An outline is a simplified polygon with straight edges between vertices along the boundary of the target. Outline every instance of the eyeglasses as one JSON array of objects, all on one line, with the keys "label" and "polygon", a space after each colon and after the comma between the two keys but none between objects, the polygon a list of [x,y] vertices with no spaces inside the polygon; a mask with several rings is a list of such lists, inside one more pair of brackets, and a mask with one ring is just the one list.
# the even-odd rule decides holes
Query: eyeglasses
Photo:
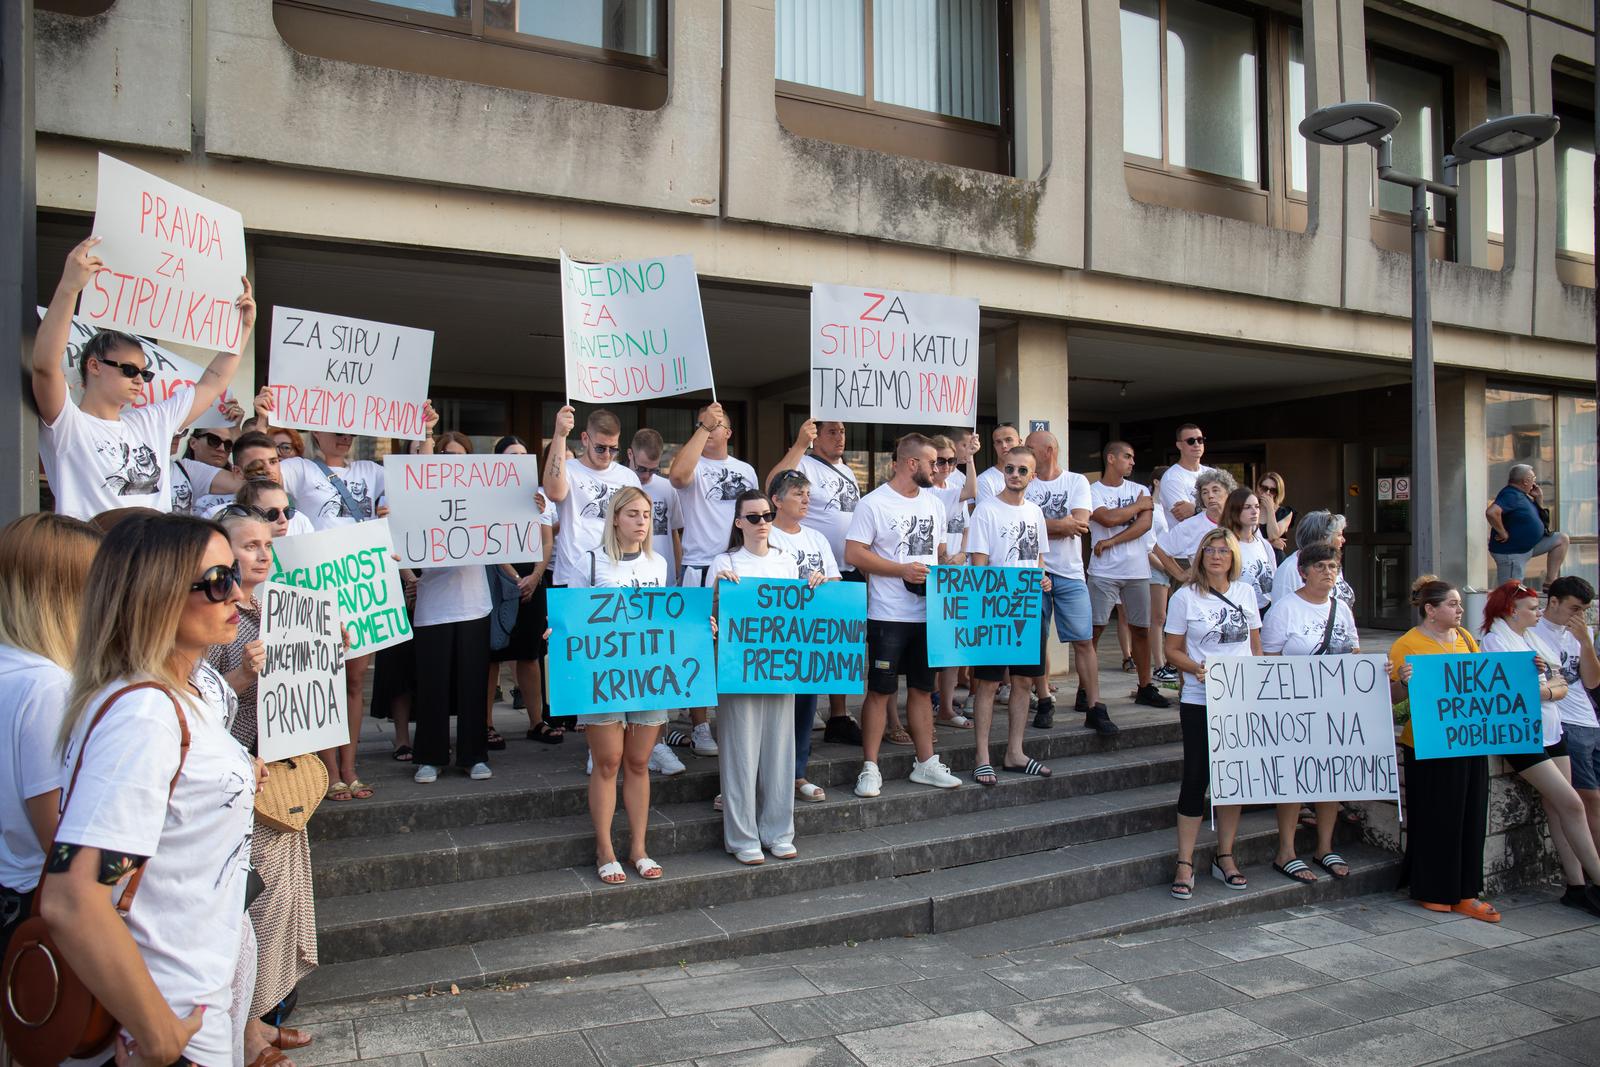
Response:
[{"label": "eyeglasses", "polygon": [[191,433],[191,441],[203,442],[212,448],[231,449],[234,444],[233,440],[220,436],[214,433],[196,430]]},{"label": "eyeglasses", "polygon": [[756,526],[764,524],[770,524],[774,522],[776,517],[774,512],[768,511],[760,513],[752,513],[740,516],[741,520],[752,526]]},{"label": "eyeglasses", "polygon": [[118,369],[126,379],[140,378],[147,383],[152,381],[155,376],[155,372],[145,368],[141,368],[134,364],[115,361],[102,356],[96,358],[104,365]]},{"label": "eyeglasses", "polygon": [[1203,548],[1203,555],[1210,557],[1217,557],[1230,556],[1233,554],[1231,549],[1225,545],[1213,545]]},{"label": "eyeglasses", "polygon": [[1276,485],[1269,483],[1262,483],[1259,487],[1260,491],[1266,493],[1275,494],[1278,490]]},{"label": "eyeglasses", "polygon": [[954,457],[937,457],[934,462],[935,468],[944,469],[952,468],[956,465],[956,461]]},{"label": "eyeglasses", "polygon": [[1320,573],[1332,576],[1337,576],[1341,568],[1339,561],[1325,561],[1309,566],[1308,570],[1314,572]]},{"label": "eyeglasses", "polygon": [[1031,468],[1025,466],[1007,465],[1003,468],[1003,472],[1008,475],[1014,475],[1018,476],[1032,474]]},{"label": "eyeglasses", "polygon": [[216,565],[204,572],[199,580],[191,584],[189,588],[190,592],[204,592],[208,600],[214,603],[223,603],[227,601],[231,592],[239,585],[241,580],[237,562],[230,565]]},{"label": "eyeglasses", "polygon": [[294,455],[294,446],[289,442],[281,442],[276,445],[276,451],[280,457],[289,457]]},{"label": "eyeglasses", "polygon": [[592,452],[599,455],[616,456],[621,450],[621,445],[609,445],[595,444],[591,443],[587,448]]},{"label": "eyeglasses", "polygon": [[1196,446],[1205,444],[1207,439],[1203,436],[1189,436],[1181,439],[1182,443],[1191,446]]}]

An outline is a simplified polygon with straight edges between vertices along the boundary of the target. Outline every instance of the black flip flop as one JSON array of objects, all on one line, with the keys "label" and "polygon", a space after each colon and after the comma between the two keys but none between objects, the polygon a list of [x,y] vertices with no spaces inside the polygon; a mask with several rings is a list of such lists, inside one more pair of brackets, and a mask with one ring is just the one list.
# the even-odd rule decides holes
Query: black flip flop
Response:
[{"label": "black flip flop", "polygon": [[1003,769],[1011,773],[1047,778],[1051,776],[1051,769],[1036,759],[1030,759],[1025,766],[1019,767],[1003,765]]},{"label": "black flip flop", "polygon": [[413,750],[411,746],[407,745],[403,745],[394,749],[392,755],[392,759],[402,762],[411,762],[413,759]]},{"label": "black flip flop", "polygon": [[[1271,865],[1274,870],[1297,884],[1308,885],[1314,884],[1318,880],[1308,864],[1296,857],[1281,865],[1275,862]],[[1311,874],[1310,878],[1299,877],[1302,873]]]},{"label": "black flip flop", "polygon": [[[1336,880],[1349,877],[1351,872],[1348,863],[1337,852],[1330,852],[1322,856],[1313,856],[1313,860],[1326,871]],[[1342,873],[1334,868],[1343,867]]]},{"label": "black flip flop", "polygon": [[992,765],[986,763],[977,766],[973,773],[975,783],[987,787],[992,787],[996,785],[998,780]]}]

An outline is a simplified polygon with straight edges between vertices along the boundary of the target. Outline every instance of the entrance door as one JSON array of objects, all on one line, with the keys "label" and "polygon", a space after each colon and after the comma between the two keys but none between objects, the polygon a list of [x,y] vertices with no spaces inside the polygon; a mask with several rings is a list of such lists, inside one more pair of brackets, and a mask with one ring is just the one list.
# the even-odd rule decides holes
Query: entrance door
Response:
[{"label": "entrance door", "polygon": [[1411,457],[1409,444],[1386,445],[1349,445],[1345,446],[1347,542],[1344,552],[1346,577],[1355,589],[1357,600],[1356,618],[1359,626],[1406,630],[1413,623],[1410,609],[1411,495]]}]

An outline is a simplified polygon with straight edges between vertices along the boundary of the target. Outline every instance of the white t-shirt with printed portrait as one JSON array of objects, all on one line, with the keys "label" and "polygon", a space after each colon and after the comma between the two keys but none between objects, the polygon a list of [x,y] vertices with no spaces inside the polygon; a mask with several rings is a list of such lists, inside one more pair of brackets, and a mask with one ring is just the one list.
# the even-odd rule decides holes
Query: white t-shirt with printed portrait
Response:
[{"label": "white t-shirt with printed portrait", "polygon": [[673,531],[682,530],[683,524],[678,493],[666,477],[658,473],[653,475],[648,482],[641,481],[641,487],[652,501],[652,546],[655,553],[667,561],[669,574],[669,584],[676,584],[675,555],[673,545]]},{"label": "white t-shirt with printed portrait", "polygon": [[53,424],[40,421],[38,451],[56,501],[55,511],[86,521],[109,510],[140,506],[167,512],[172,510],[172,482],[168,467],[172,439],[182,428],[195,400],[193,387],[183,387],[163,402],[123,408],[118,419],[108,420],[85,414],[69,396]]},{"label": "white t-shirt with printed portrait", "polygon": [[696,464],[690,484],[678,491],[683,523],[683,565],[700,567],[710,564],[718,554],[726,551],[733,525],[737,499],[742,493],[759,488],[758,476],[750,464],[731,456],[723,461],[702,457]]},{"label": "white t-shirt with printed portrait", "polygon": [[[1056,478],[1047,481],[1036,477],[1027,487],[1024,493],[1026,499],[1038,505],[1046,519],[1055,520],[1069,517],[1076,511],[1091,512],[1093,506],[1091,488],[1086,478],[1075,472],[1062,470]],[[1053,575],[1080,580],[1084,577],[1081,536],[1053,538],[1045,559],[1046,570]]]},{"label": "white t-shirt with printed portrait", "polygon": [[0,885],[23,893],[36,887],[44,858],[43,848],[36,837],[24,802],[62,787],[63,770],[55,749],[71,681],[69,673],[54,662],[12,645],[0,644],[0,735],[8,742],[0,757]]},{"label": "white t-shirt with printed portrait", "polygon": [[729,571],[741,577],[795,579],[801,576],[796,558],[788,552],[769,544],[766,555],[757,555],[742,547],[737,550],[720,554],[712,560],[711,571],[713,576]]},{"label": "white t-shirt with printed portrait", "polygon": [[797,563],[799,579],[808,579],[812,573],[820,572],[827,578],[840,578],[840,570],[828,541],[819,531],[801,526],[797,533],[789,533],[775,526],[770,527],[769,540],[771,546],[794,557]]},{"label": "white t-shirt with printed portrait", "polygon": [[204,515],[207,501],[214,498],[208,496],[213,482],[221,469],[194,459],[176,457],[171,460],[169,472],[172,491],[172,514]]},{"label": "white t-shirt with printed portrait", "polygon": [[[1098,554],[1091,554],[1087,569],[1089,575],[1111,579],[1146,579],[1149,573],[1148,550],[1144,545],[1148,535],[1139,539],[1119,543]],[[1111,487],[1102,481],[1090,485],[1091,513],[1100,509],[1121,510],[1150,495],[1148,489],[1139,483],[1124,479],[1120,484]],[[1131,527],[1132,522],[1109,527],[1090,520],[1091,548]]]},{"label": "white t-shirt with printed portrait", "polygon": [[[1311,604],[1297,594],[1292,594],[1282,600],[1273,603],[1266,613],[1262,626],[1261,639],[1263,652],[1286,655],[1314,655],[1322,645],[1324,632],[1328,629],[1329,606]],[[1337,655],[1352,653],[1359,647],[1359,638],[1355,622],[1349,608],[1336,598],[1329,598],[1334,607],[1334,618],[1327,648],[1322,654]]]},{"label": "white t-shirt with printed portrait", "polygon": [[384,466],[367,460],[349,460],[344,467],[329,466],[330,475],[342,480],[360,514],[352,514],[330,479],[313,460],[290,456],[280,462],[280,481],[295,501],[299,512],[305,514],[317,531],[354,524],[374,517],[378,501],[386,497]]},{"label": "white t-shirt with printed portrait", "polygon": [[[937,565],[937,551],[945,521],[945,510],[936,497],[922,489],[913,496],[903,496],[888,482],[863,497],[853,517],[847,540],[867,546],[876,555],[895,562],[920,562],[930,567]],[[868,573],[868,618],[872,620],[917,623],[926,620],[926,598],[908,590],[902,578]]]},{"label": "white t-shirt with printed portrait", "polygon": [[577,585],[576,573],[585,554],[600,547],[604,536],[606,505],[611,495],[625,487],[641,488],[637,475],[626,466],[613,462],[602,470],[591,469],[578,458],[568,458],[565,463],[568,493],[557,505],[559,529],[556,535],[553,582],[557,585]]},{"label": "white t-shirt with printed portrait", "polygon": [[661,588],[669,585],[670,563],[659,554],[642,552],[613,561],[602,547],[585,552],[573,580],[567,584],[573,588]]},{"label": "white t-shirt with printed portrait", "polygon": [[810,501],[808,513],[801,525],[821,533],[827,540],[836,560],[843,568],[844,542],[853,514],[861,498],[859,485],[852,469],[843,463],[830,463],[810,452],[801,457],[798,468],[810,483]]},{"label": "white t-shirt with printed portrait", "polygon": [[1046,527],[1046,517],[1040,506],[1028,499],[1017,505],[1008,504],[998,495],[979,502],[973,513],[968,533],[968,553],[986,555],[988,566],[1019,567],[1038,567],[1042,558],[1048,560],[1051,546]]},{"label": "white t-shirt with printed portrait", "polygon": [[[1240,582],[1234,581],[1225,594],[1226,600],[1214,594],[1201,595],[1193,584],[1185,584],[1173,594],[1169,604],[1164,633],[1185,636],[1185,654],[1203,665],[1212,657],[1251,655],[1250,631],[1260,629],[1262,624],[1252,589]],[[1183,703],[1204,705],[1206,700],[1205,686],[1185,671],[1180,698]]]},{"label": "white t-shirt with printed portrait", "polygon": [[1259,610],[1266,612],[1273,601],[1273,587],[1275,582],[1276,560],[1272,547],[1261,534],[1257,534],[1251,541],[1239,540],[1241,567],[1239,580],[1252,587],[1256,592]]},{"label": "white t-shirt with printed portrait", "polygon": [[960,499],[961,488],[949,484],[948,479],[946,485],[942,487],[936,486],[923,491],[933,494],[940,502],[945,511],[944,534],[944,546],[947,554],[954,554],[962,551],[962,534],[968,529],[970,517],[966,502]]}]

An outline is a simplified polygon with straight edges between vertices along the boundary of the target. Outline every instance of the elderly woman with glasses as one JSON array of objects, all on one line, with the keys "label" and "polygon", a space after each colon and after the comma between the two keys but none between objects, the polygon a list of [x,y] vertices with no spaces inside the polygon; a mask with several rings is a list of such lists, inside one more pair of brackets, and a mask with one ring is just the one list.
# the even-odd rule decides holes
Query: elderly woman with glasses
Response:
[{"label": "elderly woman with glasses", "polygon": [[[1297,551],[1286,557],[1278,566],[1272,581],[1271,600],[1276,602],[1295,592],[1304,582],[1298,566],[1298,552],[1313,545],[1326,544],[1340,552],[1345,544],[1346,517],[1324,510],[1309,512],[1300,519],[1295,531]],[[1355,607],[1353,590],[1341,570],[1335,582],[1333,595],[1353,611]]]}]

